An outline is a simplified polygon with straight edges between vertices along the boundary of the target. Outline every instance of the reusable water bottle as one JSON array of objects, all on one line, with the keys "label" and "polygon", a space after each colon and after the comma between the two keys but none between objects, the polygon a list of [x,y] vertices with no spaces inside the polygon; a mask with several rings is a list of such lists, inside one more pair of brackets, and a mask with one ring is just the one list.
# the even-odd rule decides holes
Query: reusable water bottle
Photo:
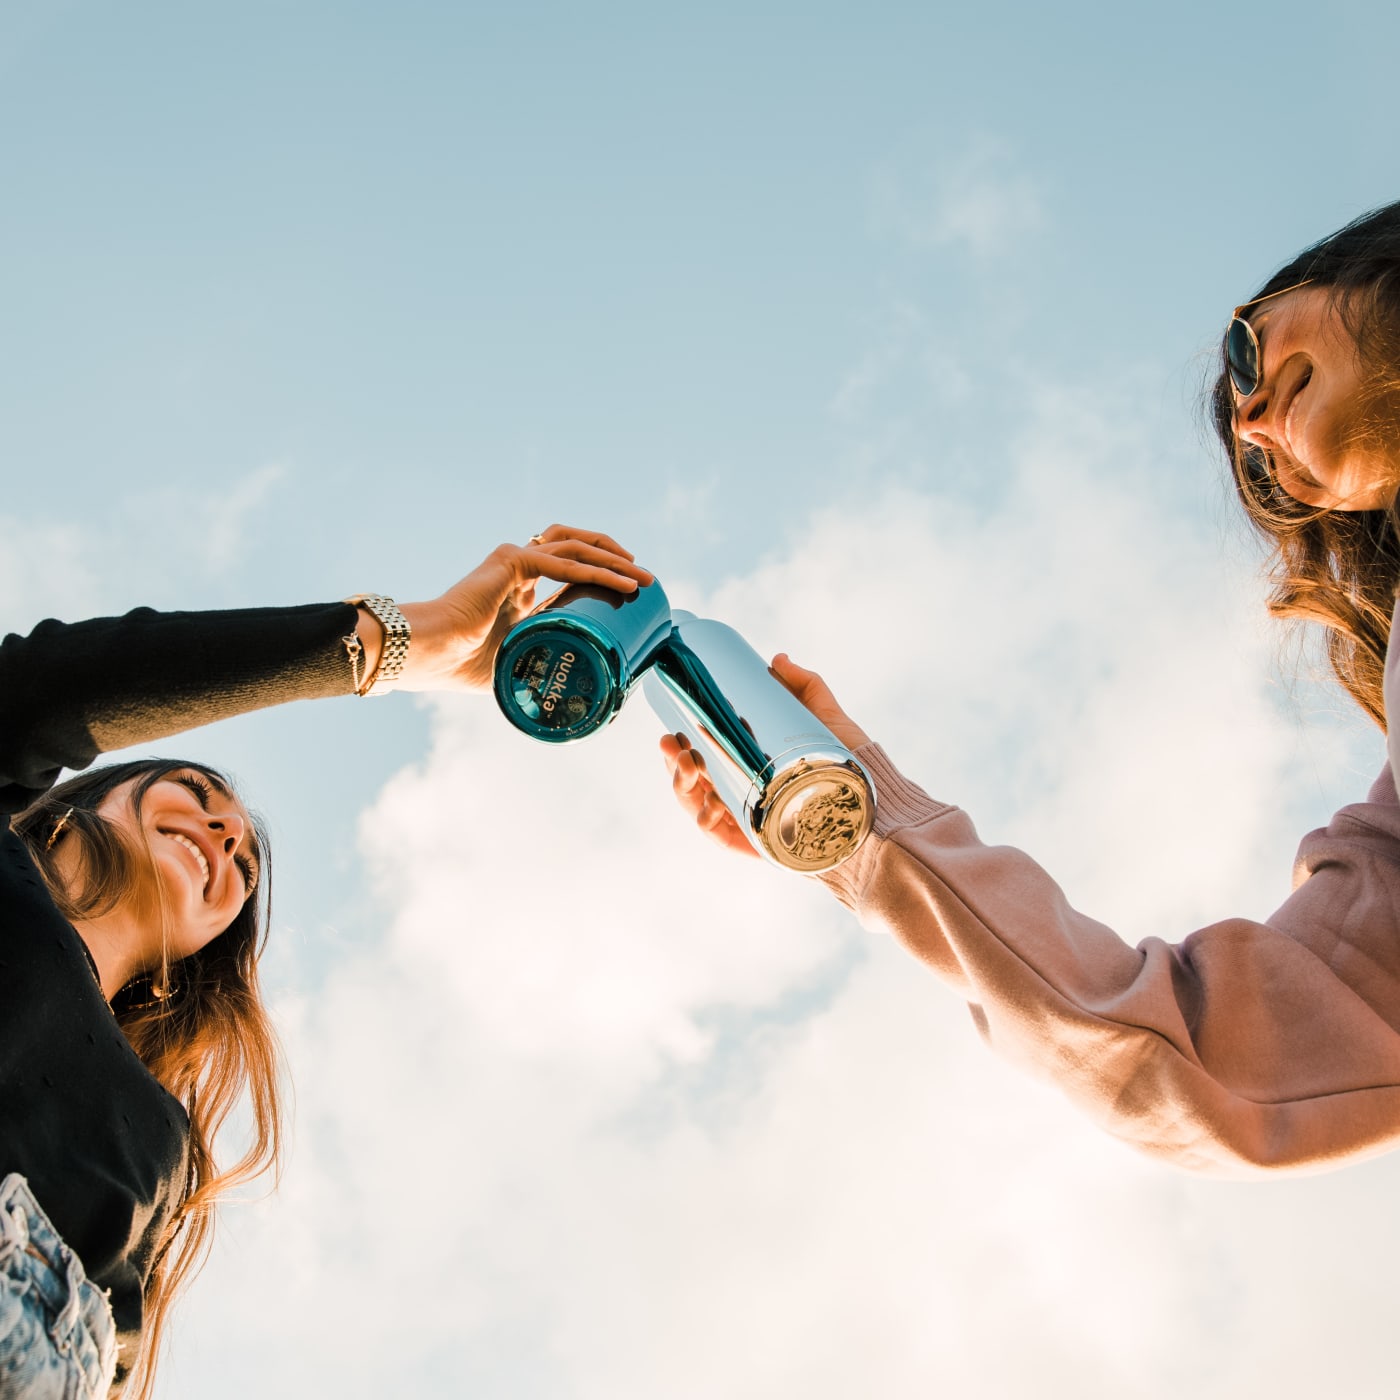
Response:
[{"label": "reusable water bottle", "polygon": [[629,692],[671,631],[671,610],[662,586],[657,581],[628,595],[599,587],[569,584],[511,629],[499,649],[494,672],[494,694],[503,713],[519,730],[541,741],[557,743],[582,739],[607,725],[620,712]]},{"label": "reusable water bottle", "polygon": [[671,633],[645,670],[643,692],[667,729],[684,734],[701,754],[715,791],[759,854],[783,867],[809,873],[833,868],[852,856],[871,830],[877,797],[872,779],[848,748],[773,676],[766,663],[738,632],[722,623],[675,610]]}]

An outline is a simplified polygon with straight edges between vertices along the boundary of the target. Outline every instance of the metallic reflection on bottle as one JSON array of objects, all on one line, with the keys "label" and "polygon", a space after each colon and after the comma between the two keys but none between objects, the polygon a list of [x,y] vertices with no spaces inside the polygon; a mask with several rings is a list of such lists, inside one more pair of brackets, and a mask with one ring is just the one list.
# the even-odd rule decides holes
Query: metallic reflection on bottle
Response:
[{"label": "metallic reflection on bottle", "polygon": [[668,729],[684,733],[703,756],[716,792],[758,852],[783,867],[810,873],[832,868],[853,855],[872,828],[876,799],[873,781],[849,750],[772,676],[765,662],[732,627],[676,610],[673,631],[647,671],[643,691]]},{"label": "metallic reflection on bottle", "polygon": [[651,706],[670,730],[684,733],[702,755],[717,793],[759,854],[787,868],[812,873],[832,868],[851,856],[871,830],[877,797],[870,777],[848,749],[773,677],[764,661],[732,627],[682,611],[673,612],[658,581],[629,596],[598,588],[567,586],[510,631],[497,656],[493,688],[500,708],[513,725],[537,739],[557,744],[583,738],[612,722],[639,678]]},{"label": "metallic reflection on bottle", "polygon": [[499,706],[511,723],[531,737],[547,742],[566,742],[586,737],[607,725],[621,709],[629,692],[671,630],[669,602],[658,581],[627,595],[601,588],[572,585],[561,590],[509,631],[497,655],[493,689]]}]

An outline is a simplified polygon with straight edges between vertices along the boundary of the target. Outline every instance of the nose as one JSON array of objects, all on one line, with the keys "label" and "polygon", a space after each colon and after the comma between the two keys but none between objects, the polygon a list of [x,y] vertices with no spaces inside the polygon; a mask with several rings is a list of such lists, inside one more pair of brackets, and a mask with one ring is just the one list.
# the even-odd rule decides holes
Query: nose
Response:
[{"label": "nose", "polygon": [[225,854],[232,854],[242,842],[246,828],[246,824],[241,816],[236,813],[230,813],[210,818],[207,825]]},{"label": "nose", "polygon": [[1254,393],[1239,400],[1236,405],[1235,416],[1236,433],[1241,438],[1251,442],[1257,442],[1268,435],[1272,400],[1272,385],[1261,384]]}]

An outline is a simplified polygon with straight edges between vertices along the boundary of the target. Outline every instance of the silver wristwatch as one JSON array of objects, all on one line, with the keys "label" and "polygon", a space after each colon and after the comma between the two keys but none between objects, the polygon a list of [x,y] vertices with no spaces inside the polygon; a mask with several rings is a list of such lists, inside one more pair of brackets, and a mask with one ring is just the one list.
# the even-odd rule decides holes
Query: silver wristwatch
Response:
[{"label": "silver wristwatch", "polygon": [[381,624],[384,630],[384,641],[378,665],[373,673],[356,692],[362,696],[382,693],[390,688],[402,672],[411,641],[411,627],[406,617],[392,598],[377,594],[361,594],[345,599],[347,603],[365,607]]}]

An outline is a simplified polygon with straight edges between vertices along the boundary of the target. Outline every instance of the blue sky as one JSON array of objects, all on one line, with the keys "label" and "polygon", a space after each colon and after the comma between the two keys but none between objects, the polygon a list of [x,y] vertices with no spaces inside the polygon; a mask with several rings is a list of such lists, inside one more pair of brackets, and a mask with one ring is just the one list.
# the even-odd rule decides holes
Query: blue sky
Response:
[{"label": "blue sky", "polygon": [[[561,519],[610,529],[659,573],[673,598],[821,668],[912,777],[1042,859],[1077,901],[1134,940],[1279,903],[1297,836],[1366,788],[1381,745],[1323,689],[1293,681],[1196,407],[1203,371],[1229,309],[1302,245],[1397,192],[1393,8],[845,5],[573,6],[7,3],[0,15],[0,627],[125,609],[314,601],[373,588],[407,600],[439,592],[495,545]],[[420,1395],[581,1396],[1081,1395],[1086,1374],[1132,1395],[1365,1393],[1388,1358],[1367,1311],[1396,1247],[1389,1161],[1318,1181],[1221,1188],[1138,1162],[982,1052],[963,1010],[914,965],[804,883],[726,864],[672,818],[644,710],[576,753],[531,749],[485,705],[392,698],[269,711],[163,746],[231,767],[277,832],[279,918],[267,967],[298,1090],[296,1150],[280,1197],[233,1213],[177,1335],[163,1395],[383,1394],[406,1363]],[[567,936],[519,913],[519,889],[572,891],[580,911]]]}]

